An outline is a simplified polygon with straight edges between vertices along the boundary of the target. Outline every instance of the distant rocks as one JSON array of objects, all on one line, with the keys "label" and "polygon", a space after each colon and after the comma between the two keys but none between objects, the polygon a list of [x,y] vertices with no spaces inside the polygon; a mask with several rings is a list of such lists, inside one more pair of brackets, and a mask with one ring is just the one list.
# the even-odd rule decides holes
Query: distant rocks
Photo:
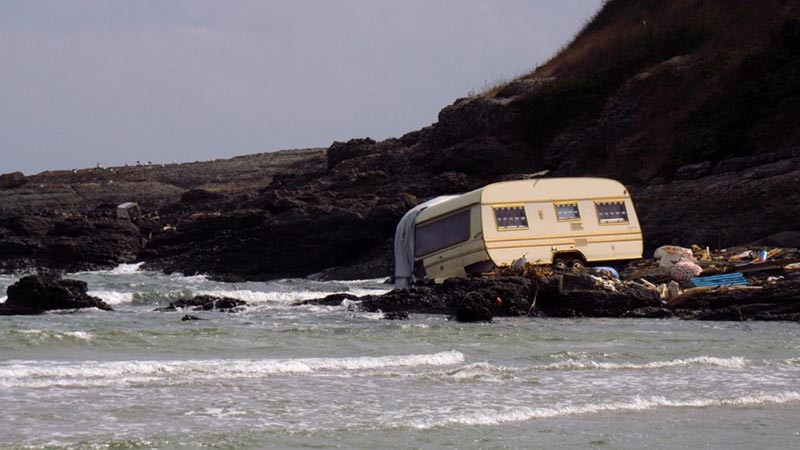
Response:
[{"label": "distant rocks", "polygon": [[128,221],[102,218],[72,217],[10,216],[0,216],[0,271],[8,272],[44,268],[59,270],[70,272],[112,268],[122,263],[134,262],[141,248],[141,233],[137,226]]},{"label": "distant rocks", "polygon": [[186,314],[188,315],[184,315],[181,319],[181,321],[198,321],[207,320],[196,316]]},{"label": "distant rocks", "polygon": [[394,312],[390,312],[386,313],[383,315],[383,319],[388,320],[408,320],[409,316],[407,312],[400,311],[396,311]]},{"label": "distant rocks", "polygon": [[353,294],[343,293],[335,293],[327,296],[323,298],[306,300],[299,303],[299,305],[308,305],[331,306],[338,306],[342,304],[345,300],[356,300],[359,298]]},{"label": "distant rocks", "polygon": [[[195,311],[207,311],[236,312],[241,307],[247,305],[247,301],[226,297],[220,297],[205,295],[201,295],[188,299],[183,299],[171,302],[169,306],[155,310],[161,312],[174,311],[181,309],[187,309]],[[194,319],[185,319],[189,321]]]},{"label": "distant rocks", "polygon": [[27,183],[27,179],[22,172],[13,172],[0,175],[0,189],[12,189],[23,185]]},{"label": "distant rocks", "polygon": [[52,310],[92,308],[110,311],[114,309],[102,300],[87,294],[87,283],[78,280],[64,279],[58,274],[48,273],[23,277],[16,283],[7,288],[7,299],[5,303],[0,304],[0,315],[30,315],[39,314]]}]

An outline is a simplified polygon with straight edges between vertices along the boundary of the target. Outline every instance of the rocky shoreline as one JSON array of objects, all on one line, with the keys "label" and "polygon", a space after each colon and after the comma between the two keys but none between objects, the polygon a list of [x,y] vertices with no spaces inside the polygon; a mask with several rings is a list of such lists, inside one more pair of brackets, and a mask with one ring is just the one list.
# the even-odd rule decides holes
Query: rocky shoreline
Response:
[{"label": "rocky shoreline", "polygon": [[686,320],[731,321],[800,321],[800,271],[790,272],[778,280],[768,282],[760,286],[724,286],[690,291],[678,302],[664,300],[657,291],[637,283],[623,283],[614,288],[613,279],[599,271],[591,271],[580,273],[550,273],[539,275],[537,271],[526,275],[448,279],[439,285],[428,280],[406,289],[397,289],[380,296],[373,295],[360,297],[338,294],[319,299],[308,300],[300,304],[339,305],[346,301],[349,306],[365,312],[382,312],[391,316],[398,314],[443,314],[464,322],[490,321],[495,317],[518,317],[523,316],[564,318],[587,317],[622,318],[676,318]]}]

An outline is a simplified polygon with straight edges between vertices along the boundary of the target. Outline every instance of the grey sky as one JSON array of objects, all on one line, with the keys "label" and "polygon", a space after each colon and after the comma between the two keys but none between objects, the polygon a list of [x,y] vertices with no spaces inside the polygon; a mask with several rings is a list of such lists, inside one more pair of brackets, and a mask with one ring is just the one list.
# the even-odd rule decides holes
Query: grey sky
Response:
[{"label": "grey sky", "polygon": [[377,139],[400,135],[434,122],[440,108],[488,83],[523,73],[555,53],[599,7],[603,0],[273,0],[269,1],[143,0],[118,1],[102,0],[42,1],[0,0],[0,173],[19,170],[29,174],[48,169],[134,164],[137,160],[159,162],[204,160],[279,149],[328,146],[332,141],[367,136]]}]

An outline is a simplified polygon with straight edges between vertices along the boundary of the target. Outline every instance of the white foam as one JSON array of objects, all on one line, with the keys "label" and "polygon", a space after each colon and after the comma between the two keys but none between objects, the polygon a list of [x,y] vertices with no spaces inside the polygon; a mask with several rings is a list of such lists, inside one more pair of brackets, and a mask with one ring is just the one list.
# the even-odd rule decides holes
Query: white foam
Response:
[{"label": "white foam", "polygon": [[64,332],[63,335],[72,337],[83,340],[90,340],[94,337],[91,333],[83,331],[74,331],[72,332]]},{"label": "white foam", "polygon": [[579,415],[603,412],[626,411],[644,411],[661,407],[692,408],[759,405],[757,404],[776,404],[800,401],[800,392],[786,392],[777,394],[754,394],[730,398],[703,398],[684,400],[670,400],[663,397],[635,398],[629,401],[581,405],[569,405],[541,408],[516,408],[512,410],[507,410],[491,412],[467,413],[441,419],[417,421],[411,422],[407,426],[418,429],[428,429],[437,427],[458,426],[495,425],[506,423],[552,418],[570,415]]},{"label": "white foam", "polygon": [[141,262],[140,263],[126,264],[121,264],[116,267],[112,269],[107,270],[89,271],[84,271],[73,273],[76,274],[87,274],[110,275],[116,275],[133,274],[141,271],[140,268],[145,263]]},{"label": "white foam", "polygon": [[32,329],[20,329],[18,330],[9,330],[10,333],[17,333],[30,336],[35,339],[42,338],[51,338],[61,340],[65,338],[72,338],[89,341],[95,337],[90,332],[82,331],[69,331],[61,332],[52,330]]},{"label": "white foam", "polygon": [[7,296],[2,296],[4,297],[0,297],[0,303],[5,303],[6,299],[7,301]]},{"label": "white foam", "polygon": [[117,305],[123,303],[129,303],[133,301],[134,294],[129,292],[107,291],[97,290],[99,291],[89,291],[88,295],[100,298],[102,300],[110,305]]},{"label": "white foam", "polygon": [[319,372],[372,370],[386,368],[454,365],[464,361],[464,355],[456,350],[431,354],[402,355],[392,356],[328,358],[310,358],[263,360],[247,360],[241,359],[221,360],[149,361],[90,361],[81,363],[45,362],[18,362],[0,367],[0,385],[12,386],[48,383],[52,385],[91,385],[95,382],[104,381],[108,384],[123,382],[129,377],[134,381],[146,377],[156,377],[160,380],[181,381],[204,379],[257,378],[272,375],[291,374],[311,374]]},{"label": "white foam", "polygon": [[141,262],[140,263],[128,264],[121,264],[107,273],[111,274],[130,274],[134,273],[139,272],[141,267],[145,263]]},{"label": "white foam", "polygon": [[293,292],[289,291],[263,291],[241,290],[202,290],[194,293],[193,295],[206,295],[218,297],[228,297],[246,301],[249,303],[273,303],[292,304],[298,301],[320,298],[327,296],[330,293],[325,293],[310,291],[297,291]]},{"label": "white foam", "polygon": [[722,358],[706,356],[700,356],[686,359],[678,359],[667,361],[657,361],[646,363],[619,363],[588,361],[580,361],[571,359],[541,366],[536,366],[533,368],[549,370],[578,370],[587,369],[620,370],[653,369],[688,366],[693,365],[704,365],[731,368],[744,368],[747,364],[747,360],[741,357]]}]

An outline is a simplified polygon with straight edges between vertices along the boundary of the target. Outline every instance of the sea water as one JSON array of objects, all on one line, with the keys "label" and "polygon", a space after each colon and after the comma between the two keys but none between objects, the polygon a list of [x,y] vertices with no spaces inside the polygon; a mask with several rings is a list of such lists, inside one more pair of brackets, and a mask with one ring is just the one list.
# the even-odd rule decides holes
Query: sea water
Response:
[{"label": "sea water", "polygon": [[[381,314],[358,312],[353,306],[295,306],[297,302],[334,293],[381,294],[390,288],[380,280],[321,282],[298,280],[220,284],[201,276],[187,277],[143,271],[131,264],[112,270],[69,275],[88,282],[91,293],[112,305],[116,311],[60,311],[37,316],[0,317],[0,447],[172,448],[308,447],[319,448],[451,447],[460,448],[796,448],[800,447],[800,325],[793,323],[692,322],[676,320],[503,318],[487,324],[461,324],[439,315],[411,315],[409,321],[384,321]],[[190,311],[204,321],[180,321],[185,312],[154,312],[176,299],[199,294],[233,297],[249,302],[241,312]],[[0,275],[0,293],[17,278]]]}]

